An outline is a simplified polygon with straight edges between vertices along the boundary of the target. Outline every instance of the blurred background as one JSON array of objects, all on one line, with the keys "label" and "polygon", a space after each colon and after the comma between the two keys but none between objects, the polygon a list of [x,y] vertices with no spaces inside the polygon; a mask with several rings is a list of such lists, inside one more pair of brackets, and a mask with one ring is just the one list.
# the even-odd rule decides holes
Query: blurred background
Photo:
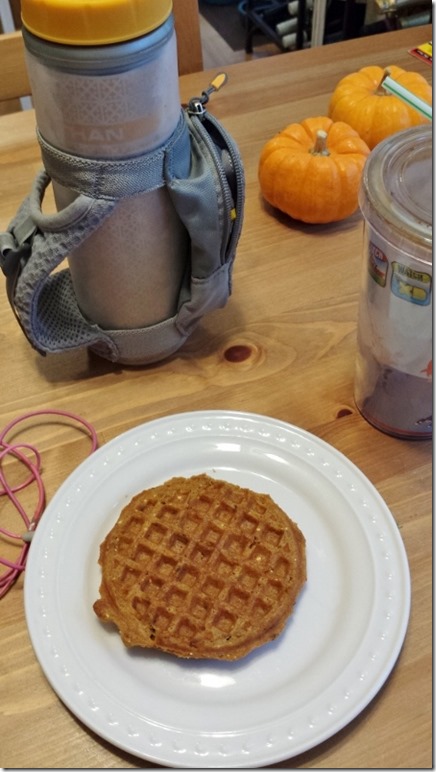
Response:
[{"label": "blurred background", "polygon": [[[198,0],[204,68],[221,66],[235,62],[265,56],[276,55],[282,52],[315,45],[324,45],[346,39],[367,36],[407,26],[415,26],[432,23],[432,0]],[[20,0],[0,0],[0,29],[7,32],[20,27]]]},{"label": "blurred background", "polygon": [[408,26],[416,26],[432,22],[432,0],[292,0],[199,0],[199,5],[205,67],[271,55],[312,45],[323,45],[346,39],[368,36]]}]

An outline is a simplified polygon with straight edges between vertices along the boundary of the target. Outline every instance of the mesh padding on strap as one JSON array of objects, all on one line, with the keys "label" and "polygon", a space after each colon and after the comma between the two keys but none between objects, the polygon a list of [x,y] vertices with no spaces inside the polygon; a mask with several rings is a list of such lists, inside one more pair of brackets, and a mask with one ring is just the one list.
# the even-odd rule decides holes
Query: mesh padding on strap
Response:
[{"label": "mesh padding on strap", "polygon": [[[234,257],[242,226],[244,202],[244,177],[242,164],[237,147],[216,119],[191,117],[182,110],[178,127],[166,144],[150,154],[121,161],[82,159],[62,152],[40,139],[46,170],[38,175],[30,194],[23,203],[4,236],[5,250],[2,267],[12,288],[9,298],[26,336],[39,351],[53,353],[75,348],[89,347],[105,358],[127,364],[149,364],[174,353],[190,335],[204,314],[225,305],[231,292],[231,276]],[[166,186],[175,208],[190,238],[190,252],[185,278],[180,289],[177,311],[173,317],[142,329],[104,330],[83,315],[77,303],[70,270],[54,270],[108,218],[121,199],[162,186]],[[45,190],[51,179],[80,193],[69,206],[55,214],[44,215],[41,208]],[[18,258],[22,243],[20,234],[29,233],[28,220],[33,237],[24,244],[28,249],[12,282],[5,269],[9,251]]]}]

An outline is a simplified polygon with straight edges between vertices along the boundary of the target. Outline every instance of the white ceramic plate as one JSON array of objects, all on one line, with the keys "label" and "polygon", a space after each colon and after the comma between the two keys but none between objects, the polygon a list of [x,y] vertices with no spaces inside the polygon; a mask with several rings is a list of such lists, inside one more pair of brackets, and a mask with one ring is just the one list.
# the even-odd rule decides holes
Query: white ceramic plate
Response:
[{"label": "white ceramic plate", "polygon": [[[407,629],[410,603],[410,580],[406,553],[394,519],[373,485],[349,460],[327,443],[303,430],[265,416],[233,412],[204,411],[174,415],[144,424],[114,439],[89,457],[63,484],[47,508],[33,538],[26,571],[25,606],[28,627],[37,658],[54,690],[71,711],[100,737],[141,758],[172,767],[257,767],[290,758],[325,740],[350,722],[373,698],[393,668]],[[100,584],[99,545],[133,494],[176,475],[189,475],[203,472],[269,494],[298,523],[307,540],[307,583],[283,634],[237,663],[183,660],[159,652],[125,649],[118,634],[99,623],[92,608]]]}]

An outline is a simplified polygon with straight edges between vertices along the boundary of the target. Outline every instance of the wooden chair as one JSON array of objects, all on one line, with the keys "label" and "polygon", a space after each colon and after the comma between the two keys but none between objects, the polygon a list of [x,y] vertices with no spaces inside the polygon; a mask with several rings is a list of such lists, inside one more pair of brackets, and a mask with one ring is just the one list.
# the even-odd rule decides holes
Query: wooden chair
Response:
[{"label": "wooden chair", "polygon": [[179,71],[180,75],[201,71],[203,68],[202,46],[200,32],[200,24],[198,0],[173,0],[173,11],[178,47],[178,57]]},{"label": "wooden chair", "polygon": [[0,79],[0,102],[31,96],[31,90],[24,59],[24,45],[21,31],[16,31],[10,33],[0,34],[0,57],[2,76]]},{"label": "wooden chair", "polygon": [[[24,46],[21,31],[16,31],[10,33],[0,34],[0,102],[25,98],[31,96],[31,90],[24,59]],[[173,0],[173,8],[178,47],[179,74],[185,74],[202,70],[203,66],[198,4],[198,0]]]}]

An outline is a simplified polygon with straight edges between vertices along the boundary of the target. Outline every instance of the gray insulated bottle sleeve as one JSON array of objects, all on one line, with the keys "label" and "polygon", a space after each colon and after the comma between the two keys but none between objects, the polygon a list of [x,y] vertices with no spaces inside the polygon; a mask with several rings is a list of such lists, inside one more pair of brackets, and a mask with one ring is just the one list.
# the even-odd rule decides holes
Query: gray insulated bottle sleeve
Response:
[{"label": "gray insulated bottle sleeve", "polygon": [[[182,110],[178,126],[164,146],[142,156],[120,161],[98,161],[76,157],[58,150],[39,137],[45,170],[37,176],[32,189],[5,233],[0,234],[0,264],[5,275],[9,300],[25,335],[40,353],[58,353],[66,350],[89,347],[103,357],[126,364],[146,364],[157,361],[175,352],[188,337],[204,314],[225,305],[231,292],[231,276],[236,247],[241,233],[244,199],[244,173],[238,149],[232,139],[217,120],[206,113],[199,117]],[[85,317],[78,306],[69,269],[55,270],[63,260],[99,227],[121,200],[138,193],[156,189],[165,185],[190,238],[190,258],[180,292],[176,315],[147,328],[115,330],[103,329]],[[76,191],[79,195],[68,207],[53,215],[43,215],[42,210],[43,195],[51,179]]]}]

